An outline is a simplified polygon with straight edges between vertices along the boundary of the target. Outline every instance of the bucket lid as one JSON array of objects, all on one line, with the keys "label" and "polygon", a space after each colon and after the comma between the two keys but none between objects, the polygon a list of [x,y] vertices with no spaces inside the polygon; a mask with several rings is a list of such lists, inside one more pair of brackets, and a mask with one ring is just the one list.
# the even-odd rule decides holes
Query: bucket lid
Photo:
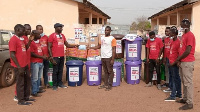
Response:
[{"label": "bucket lid", "polygon": [[142,63],[142,61],[140,60],[138,61],[125,61],[125,64],[130,65],[141,65]]},{"label": "bucket lid", "polygon": [[120,40],[126,35],[118,34],[112,34],[112,36],[116,39],[120,39]]},{"label": "bucket lid", "polygon": [[122,66],[122,63],[118,62],[114,62],[114,65],[112,66]]},{"label": "bucket lid", "polygon": [[66,64],[67,65],[83,65],[84,64],[83,61],[79,60],[69,60],[71,61],[67,61]]},{"label": "bucket lid", "polygon": [[101,65],[102,64],[101,60],[94,60],[92,61],[87,61],[86,60],[85,65]]}]

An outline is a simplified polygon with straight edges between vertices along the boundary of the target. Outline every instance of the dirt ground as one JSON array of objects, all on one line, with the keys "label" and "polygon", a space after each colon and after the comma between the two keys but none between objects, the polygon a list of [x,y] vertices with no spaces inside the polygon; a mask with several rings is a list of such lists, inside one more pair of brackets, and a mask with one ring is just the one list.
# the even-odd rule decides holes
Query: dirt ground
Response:
[{"label": "dirt ground", "polygon": [[[175,102],[166,102],[163,100],[169,96],[169,95],[160,90],[155,87],[148,88],[144,87],[145,83],[142,81],[137,85],[129,85],[124,80],[119,87],[114,87],[111,91],[99,90],[97,86],[88,86],[87,83],[85,71],[84,72],[84,78],[83,85],[79,87],[70,87],[66,89],[58,89],[58,91],[54,91],[48,88],[44,94],[43,92],[42,97],[36,98],[37,101],[32,104],[34,105],[28,106],[18,106],[17,103],[13,101],[15,85],[5,88],[0,88],[0,112],[95,112],[151,112],[179,112],[178,108],[183,105]],[[187,112],[200,112],[200,82],[199,84],[200,78],[199,74],[200,72],[200,58],[198,57],[200,53],[196,53],[196,58],[194,76],[194,109]],[[67,85],[66,80],[65,83]]]}]

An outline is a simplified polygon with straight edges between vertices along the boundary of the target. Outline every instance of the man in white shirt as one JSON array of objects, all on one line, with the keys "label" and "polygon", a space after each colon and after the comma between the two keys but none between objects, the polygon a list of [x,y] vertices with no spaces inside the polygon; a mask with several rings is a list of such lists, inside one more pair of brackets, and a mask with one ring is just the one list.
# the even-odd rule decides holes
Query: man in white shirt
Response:
[{"label": "man in white shirt", "polygon": [[98,88],[100,89],[104,89],[105,87],[106,91],[108,91],[112,89],[112,87],[114,74],[113,71],[113,66],[115,58],[116,50],[116,39],[112,36],[110,35],[111,31],[111,27],[109,26],[108,25],[105,29],[105,36],[102,36],[100,39],[99,45],[95,47],[89,48],[92,49],[100,49],[101,47],[101,55],[102,65],[104,69],[105,76],[104,85],[102,85]]}]

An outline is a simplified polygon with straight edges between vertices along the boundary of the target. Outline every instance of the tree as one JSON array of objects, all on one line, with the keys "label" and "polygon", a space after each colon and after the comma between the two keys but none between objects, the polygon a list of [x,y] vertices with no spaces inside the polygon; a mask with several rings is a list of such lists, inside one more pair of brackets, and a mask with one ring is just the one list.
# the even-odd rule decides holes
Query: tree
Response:
[{"label": "tree", "polygon": [[131,26],[131,30],[139,30],[143,32],[143,31],[147,31],[151,29],[151,24],[148,20],[147,17],[143,16],[136,18],[136,21],[133,22]]}]

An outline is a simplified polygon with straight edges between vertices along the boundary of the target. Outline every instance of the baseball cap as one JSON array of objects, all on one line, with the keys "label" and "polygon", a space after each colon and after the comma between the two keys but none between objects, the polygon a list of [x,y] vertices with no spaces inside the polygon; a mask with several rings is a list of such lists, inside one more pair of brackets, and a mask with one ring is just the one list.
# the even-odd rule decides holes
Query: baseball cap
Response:
[{"label": "baseball cap", "polygon": [[54,28],[60,27],[64,27],[64,25],[60,23],[56,23],[55,25],[54,23]]}]

